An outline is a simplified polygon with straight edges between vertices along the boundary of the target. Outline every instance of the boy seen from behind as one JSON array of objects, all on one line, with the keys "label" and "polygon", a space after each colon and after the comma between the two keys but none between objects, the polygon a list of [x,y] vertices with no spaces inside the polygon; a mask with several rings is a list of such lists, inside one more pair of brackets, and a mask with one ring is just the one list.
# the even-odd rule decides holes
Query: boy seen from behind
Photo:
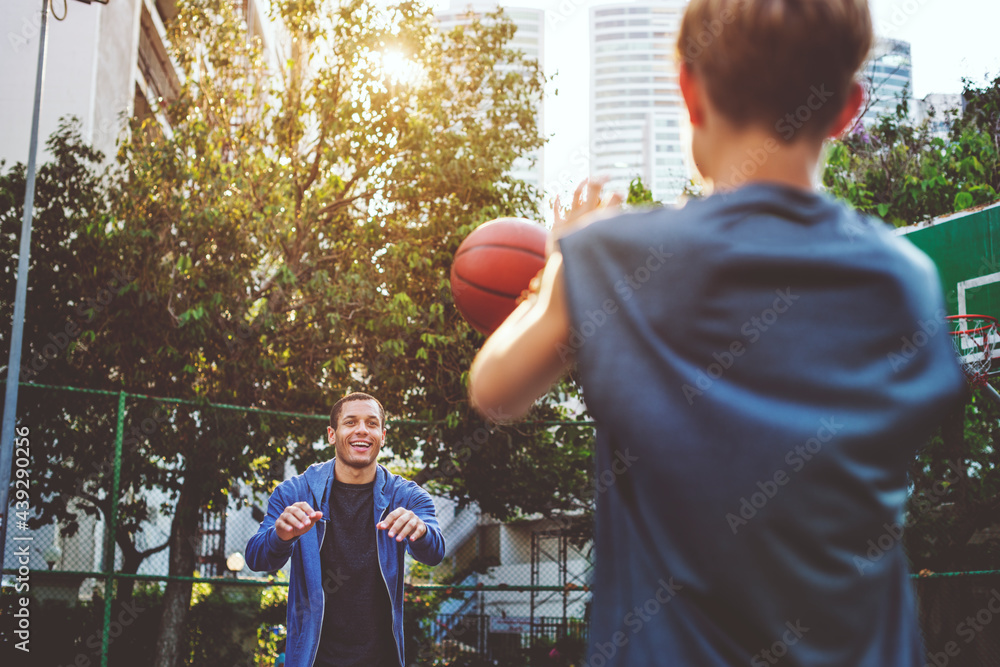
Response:
[{"label": "boy seen from behind", "polygon": [[[685,206],[594,220],[601,203],[599,182],[578,189],[568,213],[557,212],[556,238],[538,289],[487,341],[470,370],[470,398],[480,410],[520,415],[576,362],[588,407],[598,425],[596,474],[611,470],[616,477],[596,499],[595,573],[589,665],[744,665],[916,667],[925,664],[905,557],[899,539],[910,461],[942,416],[964,396],[964,381],[943,326],[944,304],[936,272],[928,259],[884,225],[814,191],[824,140],[850,127],[864,98],[855,76],[872,46],[872,22],[866,0],[691,0],[679,34],[680,83],[692,129],[692,155],[712,194]],[[918,331],[935,331],[924,346],[899,363],[902,347]],[[625,453],[638,463],[620,472],[614,458]],[[872,555],[870,543],[883,544],[890,535],[891,547]]]}]

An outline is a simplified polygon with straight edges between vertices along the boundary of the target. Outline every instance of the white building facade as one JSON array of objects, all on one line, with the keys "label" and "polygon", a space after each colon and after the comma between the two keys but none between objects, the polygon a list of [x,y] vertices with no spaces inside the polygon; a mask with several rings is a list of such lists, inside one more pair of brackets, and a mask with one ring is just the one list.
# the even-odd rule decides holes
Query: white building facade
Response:
[{"label": "white building facade", "polygon": [[[50,12],[47,23],[47,53],[39,129],[39,165],[48,159],[43,143],[57,130],[61,118],[72,115],[80,120],[83,140],[111,158],[133,115],[143,119],[153,114],[160,100],[169,100],[178,94],[182,73],[169,56],[166,27],[177,15],[176,0],[111,0],[107,5],[68,1],[65,18],[57,21]],[[5,0],[0,5],[0,25],[10,28],[0,44],[2,67],[0,71],[0,156],[8,165],[27,162],[37,66],[42,3],[38,0]],[[237,0],[236,5],[251,33],[271,44],[273,28],[268,20],[263,0]],[[165,118],[160,116],[161,125],[167,131]]]},{"label": "white building facade", "polygon": [[[537,61],[539,69],[544,71],[544,42],[545,14],[544,10],[525,7],[503,7],[504,15],[516,25],[516,32],[508,47],[519,50],[529,59]],[[440,29],[446,32],[456,27],[469,25],[473,20],[484,20],[485,15],[497,11],[499,3],[479,0],[473,1],[453,0],[447,9],[436,11],[434,15]],[[539,149],[514,161],[511,173],[516,178],[525,182],[540,191],[544,188],[544,149]],[[544,113],[540,104],[536,116],[538,131],[544,134]]]},{"label": "white building facade", "polygon": [[862,69],[861,78],[869,97],[868,109],[862,119],[865,124],[876,123],[879,116],[893,114],[901,101],[905,98],[912,102],[913,86],[912,60],[910,43],[902,40],[878,38],[869,59]]},{"label": "white building facade", "polygon": [[675,55],[677,35],[687,0],[661,0],[657,2],[599,6],[590,9],[591,69],[591,95],[590,106],[592,153],[591,176],[608,176],[610,190],[625,193],[632,179],[640,178],[656,199],[668,203],[675,201],[690,178],[682,135],[684,106],[679,86]]}]

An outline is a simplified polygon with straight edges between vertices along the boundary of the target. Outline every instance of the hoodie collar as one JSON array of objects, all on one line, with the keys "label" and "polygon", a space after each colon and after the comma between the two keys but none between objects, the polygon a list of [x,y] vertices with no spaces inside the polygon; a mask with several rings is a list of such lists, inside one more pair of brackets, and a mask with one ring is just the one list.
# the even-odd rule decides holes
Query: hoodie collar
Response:
[{"label": "hoodie collar", "polygon": [[[309,488],[314,501],[319,500],[312,506],[321,508],[325,516],[328,512],[329,494],[334,477],[335,465],[335,457],[326,462],[310,468],[308,472],[315,471],[311,474],[307,474]],[[374,491],[376,509],[380,511],[385,508],[388,502],[385,495],[385,491],[389,476],[387,469],[382,464],[377,464]]]}]

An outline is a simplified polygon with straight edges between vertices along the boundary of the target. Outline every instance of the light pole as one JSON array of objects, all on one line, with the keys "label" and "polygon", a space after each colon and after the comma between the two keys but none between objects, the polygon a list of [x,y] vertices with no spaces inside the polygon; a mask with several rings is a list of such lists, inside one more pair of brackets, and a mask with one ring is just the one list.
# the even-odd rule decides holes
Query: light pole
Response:
[{"label": "light pole", "polygon": [[[9,521],[9,496],[14,447],[14,439],[25,309],[27,280],[30,258],[30,242],[33,214],[39,122],[45,67],[49,0],[42,0],[42,12],[39,39],[39,49],[26,181],[26,188],[20,241],[14,309],[2,425],[0,429],[0,572],[5,561],[6,532]],[[92,0],[107,5],[108,0]],[[77,0],[91,5],[91,0]]]}]

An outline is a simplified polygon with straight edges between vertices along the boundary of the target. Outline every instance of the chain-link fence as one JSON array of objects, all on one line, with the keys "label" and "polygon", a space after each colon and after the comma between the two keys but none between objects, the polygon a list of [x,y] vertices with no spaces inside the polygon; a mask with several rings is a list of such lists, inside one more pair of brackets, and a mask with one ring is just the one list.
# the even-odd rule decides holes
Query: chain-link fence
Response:
[{"label": "chain-link fence", "polygon": [[936,667],[989,667],[1000,664],[1000,572],[988,572],[951,573],[916,579],[915,586],[920,604],[920,616],[927,654],[926,664]]},{"label": "chain-link fence", "polygon": [[[324,459],[326,415],[303,415],[179,400],[24,384],[19,405],[19,439],[4,556],[4,587],[0,615],[0,663],[46,666],[149,665],[157,642],[162,640],[173,586],[191,584],[186,614],[175,628],[183,664],[229,667],[280,665],[284,642],[288,568],[269,573],[253,573],[244,564],[242,554],[264,514],[269,488],[295,471],[289,462],[311,450]],[[408,561],[404,611],[406,654],[411,665],[581,665],[586,647],[593,556],[588,529],[574,516],[530,516],[500,523],[474,506],[435,495],[438,516],[447,546],[446,559],[434,569]],[[1000,666],[1000,568],[988,548],[973,552],[984,566],[976,573],[925,573],[914,580],[930,665]],[[952,499],[931,484],[923,497],[942,505]],[[1000,535],[983,529],[968,537],[969,542],[1000,541]],[[937,517],[935,506],[920,507],[923,517]],[[17,650],[18,643],[30,641],[30,655]],[[931,541],[925,531],[919,534],[922,550]]]},{"label": "chain-link fence", "polygon": [[[250,571],[242,560],[245,547],[264,516],[270,489],[295,471],[292,460],[328,459],[325,428],[330,417],[24,383],[19,398],[19,447],[25,450],[15,461],[25,488],[20,496],[13,493],[4,557],[4,592],[0,618],[0,663],[42,665],[147,665],[162,635],[171,582],[191,584],[188,611],[180,626],[182,663],[193,665],[280,665],[285,629],[288,568],[264,574]],[[583,654],[591,563],[589,544],[567,520],[529,517],[505,524],[447,497],[433,497],[448,550],[442,564],[431,569],[407,558],[405,602],[406,653],[411,664],[526,664],[546,659],[557,645],[567,654]],[[418,422],[389,422],[399,438],[421,429]],[[31,644],[28,658],[16,648],[24,636]],[[29,612],[21,612],[22,588],[30,600]],[[29,613],[25,632],[19,635],[20,615]]]}]

